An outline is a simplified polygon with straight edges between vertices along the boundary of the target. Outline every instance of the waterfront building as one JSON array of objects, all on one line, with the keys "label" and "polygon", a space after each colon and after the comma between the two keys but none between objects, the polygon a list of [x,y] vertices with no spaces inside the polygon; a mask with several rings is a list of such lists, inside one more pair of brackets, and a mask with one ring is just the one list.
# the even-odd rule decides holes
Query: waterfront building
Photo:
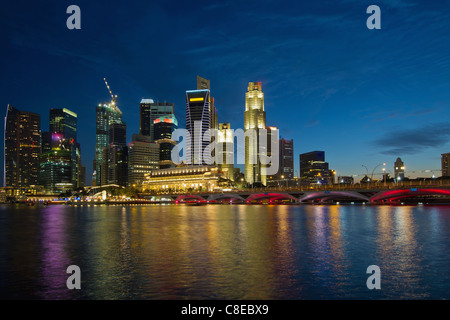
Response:
[{"label": "waterfront building", "polygon": [[262,91],[262,87],[261,82],[249,82],[247,91],[245,95],[244,127],[245,132],[251,129],[255,130],[256,136],[254,139],[245,136],[245,181],[250,184],[258,183],[262,183],[263,178],[261,172],[261,165],[259,151],[259,130],[266,128],[266,115],[264,109],[264,94]]},{"label": "waterfront building", "polygon": [[159,169],[159,158],[160,160],[159,144],[151,141],[150,136],[137,135],[135,133],[132,137],[132,142],[128,144],[128,185],[134,187],[141,186],[144,181],[146,176],[155,170]]},{"label": "waterfront building", "polygon": [[210,93],[209,89],[204,89],[200,90],[192,90],[186,91],[186,129],[189,133],[186,140],[186,163],[196,165],[211,164],[211,152],[208,152],[208,146],[210,145],[211,137],[209,130],[213,127],[213,123],[211,123],[212,115],[211,116],[212,109],[211,108]]},{"label": "waterfront building", "polygon": [[217,155],[216,159],[216,163],[225,176],[232,181],[234,181],[234,137],[233,132],[231,129],[230,123],[220,123],[218,131],[218,138],[216,148]]},{"label": "waterfront building", "polygon": [[332,184],[334,181],[333,171],[329,169],[329,164],[325,160],[325,151],[314,151],[308,153],[300,154],[300,182],[302,185],[325,184]]},{"label": "waterfront building", "polygon": [[201,191],[212,192],[224,188],[229,187],[229,180],[223,176],[217,166],[185,166],[187,165],[173,168],[154,170],[148,175],[142,186],[143,192],[178,192]]},{"label": "waterfront building", "polygon": [[405,167],[403,161],[402,162],[401,158],[397,158],[397,159],[394,164],[394,171],[395,179],[398,181],[403,181],[405,177],[404,175],[405,169]]},{"label": "waterfront building", "polygon": [[338,176],[337,181],[338,184],[353,184],[354,182],[354,178],[350,176]]},{"label": "waterfront building", "polygon": [[294,144],[293,139],[289,140],[282,138],[279,141],[279,169],[276,175],[268,176],[267,179],[267,185],[274,186],[289,186],[294,185],[294,158],[293,154],[294,148]]},{"label": "waterfront building", "polygon": [[[72,175],[71,182],[74,188],[78,187],[79,183],[78,180],[79,170],[81,163],[80,145],[77,141],[77,114],[65,108],[57,109],[51,108],[49,114],[49,132],[53,138],[55,134],[61,139],[68,141],[66,145],[70,149],[72,158]],[[46,139],[46,144],[43,148],[48,149],[47,140]],[[58,147],[58,145],[53,147]]]},{"label": "waterfront building", "polygon": [[4,135],[4,185],[10,187],[27,187],[38,184],[39,166],[39,156],[41,147],[40,120],[40,115],[36,113],[21,111],[8,104],[5,120]]},{"label": "waterfront building", "polygon": [[155,101],[152,99],[142,99],[140,103],[140,128],[139,135],[150,136],[151,142],[156,140],[154,133],[154,121],[157,119],[165,116],[170,117],[174,116],[174,104],[172,103]]},{"label": "waterfront building", "polygon": [[[95,158],[93,168],[93,178],[94,176],[93,184],[98,186],[102,184],[102,180],[105,181],[107,180],[106,176],[102,177],[102,173],[101,169],[103,161],[103,156],[104,154],[103,149],[109,146],[109,131],[111,124],[119,123],[119,124],[123,123],[122,118],[122,114],[121,110],[117,107],[115,98],[109,103],[99,104],[96,108],[96,137]],[[106,170],[103,174],[107,175]]]},{"label": "waterfront building", "polygon": [[173,167],[176,165],[172,160],[172,150],[176,143],[172,138],[172,133],[174,128],[178,126],[177,119],[172,115],[170,116],[165,116],[154,120],[154,128],[155,142],[159,144],[159,168],[162,169]]},{"label": "waterfront building", "polygon": [[450,153],[446,153],[441,155],[441,163],[442,177],[450,177]]},{"label": "waterfront building", "polygon": [[122,186],[126,186],[128,177],[128,148],[126,142],[126,124],[122,122],[123,123],[112,123],[109,128],[109,145],[105,147],[104,146],[101,169],[101,181],[102,185],[110,184],[114,184]]},{"label": "waterfront building", "polygon": [[289,140],[282,138],[279,141],[279,167],[280,169],[278,173],[278,179],[294,180],[294,143],[293,139]]},{"label": "waterfront building", "polygon": [[[73,162],[71,148],[68,141],[62,141],[60,145],[54,147],[49,151],[40,155],[40,172],[39,177],[40,183],[49,194],[59,194],[74,189],[73,178],[72,180]],[[54,137],[59,134],[53,134]]]},{"label": "waterfront building", "polygon": [[[277,146],[276,150],[272,150],[272,140],[278,142],[279,140],[279,132],[278,128],[274,127],[267,127],[265,128],[267,136],[266,141],[266,146],[261,146],[261,148],[258,147],[260,150],[261,155],[264,155],[272,159],[272,162],[268,164],[261,164],[261,181],[262,185],[266,186],[271,184],[271,181],[278,180],[278,174],[280,169],[279,164],[279,149],[278,151],[279,146]],[[273,157],[277,157],[276,162],[278,162],[278,168],[275,167],[276,173],[270,174],[268,172],[269,167],[277,164],[273,162]]]}]

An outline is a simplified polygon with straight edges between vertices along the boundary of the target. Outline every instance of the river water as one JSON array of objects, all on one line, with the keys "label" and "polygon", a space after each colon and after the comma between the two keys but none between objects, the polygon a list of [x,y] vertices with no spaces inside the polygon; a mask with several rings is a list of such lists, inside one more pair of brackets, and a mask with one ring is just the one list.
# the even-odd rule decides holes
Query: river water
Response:
[{"label": "river water", "polygon": [[[246,299],[446,299],[450,298],[450,206],[374,206],[352,205],[343,206],[279,205],[215,205],[195,206],[173,205],[123,206],[70,206],[58,205],[46,206],[0,205],[0,298],[5,299]],[[81,271],[81,290],[69,290],[65,283],[69,275],[66,271],[68,265],[78,265]],[[366,269],[372,265],[379,265],[381,289],[368,289],[366,282],[369,276]]]}]

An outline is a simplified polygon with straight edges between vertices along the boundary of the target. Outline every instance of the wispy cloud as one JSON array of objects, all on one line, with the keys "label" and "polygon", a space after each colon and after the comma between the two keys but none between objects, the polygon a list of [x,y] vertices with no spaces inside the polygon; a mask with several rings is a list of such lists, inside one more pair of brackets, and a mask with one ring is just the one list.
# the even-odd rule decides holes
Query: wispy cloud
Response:
[{"label": "wispy cloud", "polygon": [[374,141],[373,145],[382,150],[381,154],[393,155],[416,154],[425,151],[430,148],[442,148],[450,141],[450,127],[448,123],[434,123],[422,127],[404,130],[397,130],[387,133],[382,137]]}]

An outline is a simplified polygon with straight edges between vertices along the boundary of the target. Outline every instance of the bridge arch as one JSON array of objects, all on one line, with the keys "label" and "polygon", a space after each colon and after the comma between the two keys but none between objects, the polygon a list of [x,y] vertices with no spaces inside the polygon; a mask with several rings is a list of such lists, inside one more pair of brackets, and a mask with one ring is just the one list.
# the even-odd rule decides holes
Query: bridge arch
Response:
[{"label": "bridge arch", "polygon": [[268,199],[270,201],[279,200],[283,200],[283,199],[287,200],[291,200],[297,203],[298,199],[287,193],[277,193],[267,192],[265,193],[258,193],[252,194],[246,199],[247,203],[250,203],[251,201],[255,201]]},{"label": "bridge arch", "polygon": [[196,195],[180,195],[176,198],[175,203],[183,203],[200,202],[206,202],[206,201],[203,197]]},{"label": "bridge arch", "polygon": [[235,201],[244,202],[246,201],[243,197],[238,194],[213,194],[208,197],[208,201],[216,201],[226,199],[230,199],[230,201]]},{"label": "bridge arch", "polygon": [[368,197],[357,192],[347,191],[321,191],[319,192],[307,192],[306,194],[299,198],[299,202],[304,202],[311,201],[317,199],[321,201],[328,200],[339,200],[343,199],[369,201],[369,197]]},{"label": "bridge arch", "polygon": [[434,188],[421,189],[417,188],[410,189],[406,189],[392,190],[382,191],[376,194],[369,199],[373,203],[387,201],[393,201],[401,199],[422,196],[430,196],[441,195],[450,196],[450,190],[446,189]]}]

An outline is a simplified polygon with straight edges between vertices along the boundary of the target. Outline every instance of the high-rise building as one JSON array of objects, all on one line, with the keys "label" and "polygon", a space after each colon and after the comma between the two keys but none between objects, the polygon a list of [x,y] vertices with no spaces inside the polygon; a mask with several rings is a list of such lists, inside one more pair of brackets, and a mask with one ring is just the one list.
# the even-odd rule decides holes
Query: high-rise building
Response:
[{"label": "high-rise building", "polygon": [[[278,145],[276,150],[272,150],[272,141],[279,142],[279,132],[278,128],[274,127],[265,127],[266,131],[267,137],[265,146],[261,145],[260,152],[261,150],[261,155],[264,155],[274,160],[272,157],[277,157],[276,161],[279,162],[279,154]],[[276,164],[272,162],[268,164],[261,164],[261,183],[266,187],[270,181],[278,178],[279,167],[279,163],[278,164],[278,168],[276,168],[276,172],[272,174],[268,172],[269,167]]]},{"label": "high-rise building", "polygon": [[59,109],[55,109],[51,108],[49,115],[49,131],[51,135],[56,134],[61,135],[60,137],[68,142],[66,145],[70,148],[71,153],[72,157],[72,179],[71,183],[75,189],[78,185],[78,173],[81,163],[80,146],[77,142],[77,114],[65,108]]},{"label": "high-rise building", "polygon": [[52,133],[52,149],[40,155],[40,168],[39,179],[40,183],[48,193],[55,194],[59,194],[74,189],[73,173],[73,166],[72,147],[69,141],[64,139],[62,133]]},{"label": "high-rise building", "polygon": [[230,123],[220,123],[218,131],[218,138],[216,148],[217,155],[216,159],[219,169],[223,172],[226,177],[232,181],[234,181],[234,137],[233,133],[231,129]]},{"label": "high-rise building", "polygon": [[69,140],[73,139],[75,142],[77,139],[77,114],[65,108],[61,109],[54,109],[50,109],[49,125],[49,129],[50,133],[61,133],[65,139]]},{"label": "high-rise building", "polygon": [[159,144],[151,141],[149,136],[133,135],[132,138],[132,142],[128,144],[128,185],[133,187],[142,185],[142,183],[146,180],[145,177],[149,175],[154,170],[159,169],[159,161],[160,157],[159,148]]},{"label": "high-rise building", "polygon": [[152,99],[142,99],[140,103],[140,128],[139,135],[150,136],[152,142],[156,139],[154,135],[154,120],[165,116],[169,117],[174,116],[174,104],[166,102],[156,102]]},{"label": "high-rise building", "polygon": [[162,169],[170,168],[175,166],[175,164],[172,160],[172,156],[171,155],[173,147],[176,145],[176,142],[172,140],[172,133],[174,129],[178,124],[177,119],[173,116],[165,116],[154,120],[154,128],[155,142],[159,144],[159,155],[160,153],[159,162],[159,168]]},{"label": "high-rise building", "polygon": [[109,128],[109,145],[103,148],[103,155],[101,169],[101,185],[114,184],[122,186],[126,186],[128,177],[128,148],[126,144],[126,124],[122,122],[123,123],[112,123]]},{"label": "high-rise building", "polygon": [[117,102],[113,99],[110,104],[99,104],[96,109],[96,138],[95,157],[93,169],[94,169],[93,175],[95,178],[94,185],[102,185],[102,173],[101,169],[103,160],[103,149],[109,145],[109,129],[111,124],[117,123],[122,124],[122,113],[115,103]]},{"label": "high-rise building", "polygon": [[4,144],[5,151],[4,156],[4,185],[14,187],[27,187],[38,184],[40,144],[41,140],[40,127],[40,115],[35,113],[20,111],[12,106],[8,105],[5,119]]},{"label": "high-rise building", "polygon": [[404,176],[405,168],[403,161],[402,162],[401,158],[397,158],[397,159],[394,164],[394,171],[395,179],[398,181],[404,180]]},{"label": "high-rise building", "polygon": [[214,123],[211,123],[212,116],[211,113],[210,92],[208,89],[194,90],[186,91],[186,130],[190,133],[186,139],[186,163],[197,165],[207,164],[211,164],[211,152],[208,152],[208,147],[211,142],[211,136],[208,130],[213,128]]},{"label": "high-rise building", "polygon": [[442,177],[450,177],[450,153],[446,153],[441,155],[442,156],[441,161]]},{"label": "high-rise building", "polygon": [[281,180],[285,179],[288,180],[294,180],[294,158],[293,154],[294,150],[294,143],[293,139],[289,140],[283,138],[279,140],[279,164],[278,179]]},{"label": "high-rise building", "polygon": [[302,185],[323,184],[332,184],[334,179],[332,170],[329,169],[329,164],[325,160],[325,151],[314,151],[308,153],[300,154],[300,181]]},{"label": "high-rise building", "polygon": [[261,166],[259,150],[259,131],[266,128],[266,115],[264,109],[264,95],[262,91],[262,87],[261,82],[249,82],[247,91],[245,97],[246,98],[244,116],[244,131],[253,130],[256,135],[253,139],[247,136],[245,138],[245,181],[250,184],[257,183],[262,183],[263,178],[261,172]]}]

